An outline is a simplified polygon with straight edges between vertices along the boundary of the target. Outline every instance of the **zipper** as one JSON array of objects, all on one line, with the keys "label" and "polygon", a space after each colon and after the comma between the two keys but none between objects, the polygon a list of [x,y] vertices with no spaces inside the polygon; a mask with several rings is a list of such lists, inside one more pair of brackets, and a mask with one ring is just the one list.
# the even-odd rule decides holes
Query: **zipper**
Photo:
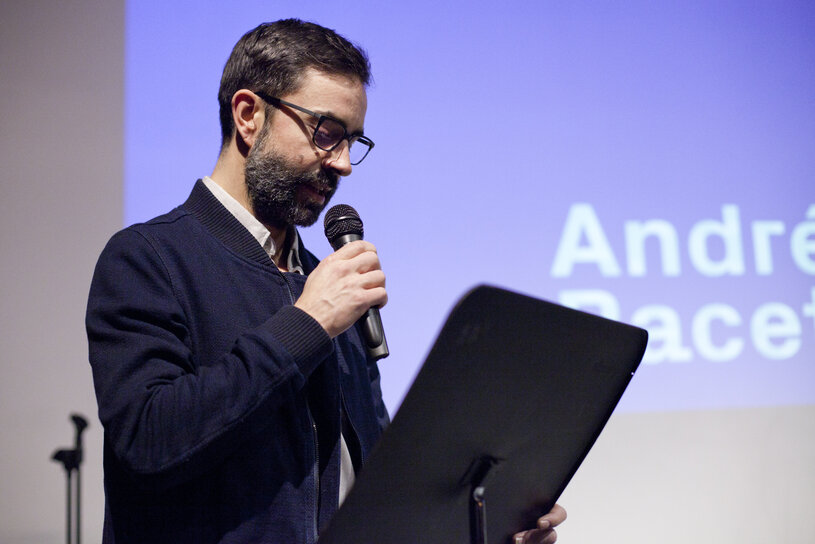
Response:
[{"label": "zipper", "polygon": [[[340,384],[340,392],[342,407],[344,412],[345,418],[348,422],[348,424],[355,436],[356,444],[359,446],[360,462],[361,467],[365,465],[365,454],[360,435],[355,426],[348,410],[343,390]],[[342,424],[341,426],[341,432],[342,430]]]},{"label": "zipper", "polygon": [[289,296],[290,304],[294,306],[295,302],[292,286],[290,281],[283,272],[281,272],[275,265],[275,269],[282,278],[286,284],[287,290]]},{"label": "zipper", "polygon": [[315,462],[313,470],[315,498],[315,507],[313,511],[313,532],[315,543],[319,536],[319,519],[320,497],[319,454],[319,445],[318,440],[317,427],[308,404],[308,401],[306,401],[307,414],[311,425],[314,441],[314,456]]},{"label": "zipper", "polygon": [[[314,452],[314,457],[315,461],[313,471],[315,499],[315,507],[313,511],[312,524],[314,539],[314,543],[319,539],[319,515],[321,498],[320,493],[320,481],[319,468],[320,464],[319,447],[319,442],[316,423],[311,412],[307,397],[305,401],[307,413],[313,436]],[[285,274],[273,263],[273,267],[276,273],[284,280],[291,305],[295,304],[292,280]]]}]

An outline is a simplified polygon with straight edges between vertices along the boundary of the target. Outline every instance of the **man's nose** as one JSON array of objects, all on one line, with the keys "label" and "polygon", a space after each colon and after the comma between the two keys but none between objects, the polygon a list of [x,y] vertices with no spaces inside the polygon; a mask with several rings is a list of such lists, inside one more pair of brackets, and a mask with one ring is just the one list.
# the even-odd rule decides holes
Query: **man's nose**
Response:
[{"label": "man's nose", "polygon": [[334,149],[327,153],[326,157],[323,162],[325,167],[333,169],[341,176],[347,176],[351,174],[352,168],[350,161],[350,148],[348,140],[344,140]]}]

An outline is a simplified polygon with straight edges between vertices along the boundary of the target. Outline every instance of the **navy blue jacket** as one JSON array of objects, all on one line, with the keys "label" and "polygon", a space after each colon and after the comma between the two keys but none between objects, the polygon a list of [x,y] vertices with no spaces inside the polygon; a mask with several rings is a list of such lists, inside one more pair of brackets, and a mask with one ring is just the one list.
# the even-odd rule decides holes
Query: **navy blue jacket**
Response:
[{"label": "navy blue jacket", "polygon": [[[105,430],[104,458],[106,503],[104,543],[312,543],[336,510],[339,469],[339,433],[343,427],[357,465],[363,462],[389,420],[380,391],[378,367],[368,359],[356,327],[332,340],[313,318],[293,306],[307,278],[279,271],[255,239],[198,180],[187,202],[165,215],[116,233],[101,254],[91,286],[86,320],[92,368],[101,421]],[[319,261],[301,246],[300,253],[307,274]]]}]

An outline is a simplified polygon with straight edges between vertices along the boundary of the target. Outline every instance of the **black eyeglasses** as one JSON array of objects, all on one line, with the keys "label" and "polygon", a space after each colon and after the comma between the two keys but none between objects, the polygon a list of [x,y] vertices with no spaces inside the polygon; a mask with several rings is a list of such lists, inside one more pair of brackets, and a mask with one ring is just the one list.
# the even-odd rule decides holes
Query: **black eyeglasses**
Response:
[{"label": "black eyeglasses", "polygon": [[263,100],[277,106],[281,104],[315,117],[318,121],[313,133],[312,141],[319,148],[325,151],[332,151],[344,140],[348,140],[350,164],[355,165],[361,163],[375,145],[371,139],[361,134],[348,134],[345,126],[342,122],[324,114],[319,114],[294,104],[266,94],[262,92],[255,91]]}]

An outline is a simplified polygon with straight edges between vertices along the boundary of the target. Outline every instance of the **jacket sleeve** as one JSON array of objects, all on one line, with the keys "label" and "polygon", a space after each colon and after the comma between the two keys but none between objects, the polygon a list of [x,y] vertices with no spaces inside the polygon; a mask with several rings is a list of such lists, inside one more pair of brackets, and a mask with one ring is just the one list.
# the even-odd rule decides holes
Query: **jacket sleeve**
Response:
[{"label": "jacket sleeve", "polygon": [[125,230],[112,237],[98,261],[91,287],[86,318],[90,357],[101,422],[105,429],[106,439],[120,465],[142,483],[163,487],[187,481],[207,471],[241,446],[242,440],[263,429],[273,412],[302,388],[311,372],[333,351],[333,343],[317,321],[293,306],[285,306],[259,326],[240,335],[228,351],[207,364],[193,365],[189,321],[176,295],[171,276],[151,242],[135,230]]}]

